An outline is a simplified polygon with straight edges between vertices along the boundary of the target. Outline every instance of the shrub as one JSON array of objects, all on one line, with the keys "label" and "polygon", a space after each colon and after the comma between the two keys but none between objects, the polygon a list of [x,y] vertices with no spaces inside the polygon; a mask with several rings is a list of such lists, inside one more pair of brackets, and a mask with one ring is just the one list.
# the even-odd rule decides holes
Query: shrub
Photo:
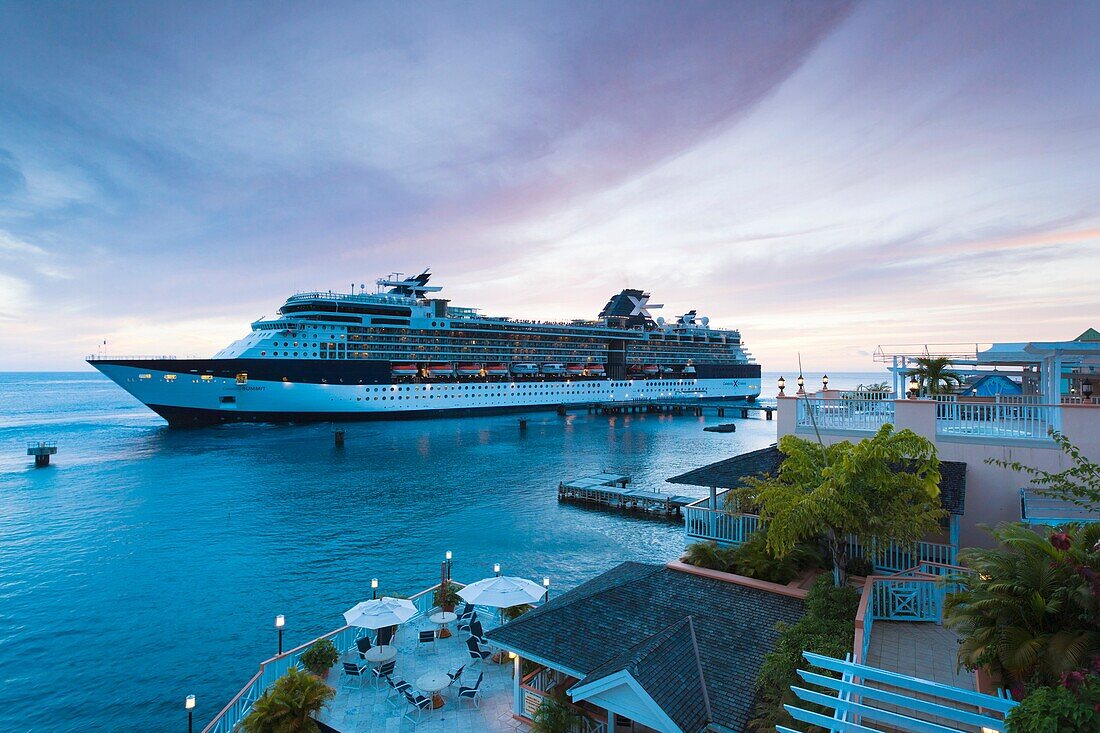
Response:
[{"label": "shrub", "polygon": [[1006,720],[1008,733],[1075,733],[1100,730],[1100,675],[1077,672],[1065,674],[1061,685],[1040,687],[1030,692],[1009,714]]},{"label": "shrub", "polygon": [[735,548],[726,548],[718,546],[714,541],[692,543],[686,548],[685,562],[698,567],[725,572],[731,572],[732,557]]},{"label": "shrub", "polygon": [[244,733],[316,733],[320,730],[312,718],[335,696],[335,691],[317,677],[292,668],[254,703],[252,711],[242,722]]},{"label": "shrub", "polygon": [[782,705],[795,702],[795,694],[789,689],[793,683],[808,686],[797,675],[797,669],[811,669],[822,674],[831,674],[826,671],[814,668],[806,662],[802,654],[806,650],[828,656],[842,658],[852,650],[855,614],[859,603],[859,595],[854,589],[833,587],[831,576],[823,575],[815,583],[806,599],[806,614],[795,624],[777,624],[780,635],[773,650],[766,654],[756,680],[757,696],[749,728],[760,733],[775,731],[777,725],[793,726],[794,722]]},{"label": "shrub", "polygon": [[583,723],[583,716],[574,708],[566,704],[563,696],[560,694],[554,697],[544,698],[535,711],[532,718],[533,723],[532,730],[538,733],[569,733]]},{"label": "shrub", "polygon": [[847,574],[853,576],[861,576],[866,577],[874,574],[874,564],[868,559],[864,557],[851,557],[847,562],[845,568]]},{"label": "shrub", "polygon": [[433,601],[434,605],[440,608],[449,607],[453,608],[461,599],[458,593],[458,588],[452,581],[447,581],[445,585],[442,584],[434,590]]},{"label": "shrub", "polygon": [[805,569],[821,566],[822,558],[815,544],[810,542],[800,542],[785,556],[777,558],[768,550],[766,531],[759,531],[734,551],[730,559],[733,572],[749,577],[781,584],[786,584],[792,581]]},{"label": "shrub", "polygon": [[339,659],[339,654],[331,639],[320,639],[310,646],[300,657],[301,664],[310,672],[316,675],[322,675],[334,666]]}]

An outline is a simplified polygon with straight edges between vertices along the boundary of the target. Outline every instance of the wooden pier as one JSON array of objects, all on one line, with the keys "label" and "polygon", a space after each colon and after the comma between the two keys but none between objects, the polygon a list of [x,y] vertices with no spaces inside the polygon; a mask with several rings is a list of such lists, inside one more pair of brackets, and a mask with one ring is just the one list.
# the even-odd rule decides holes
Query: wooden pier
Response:
[{"label": "wooden pier", "polygon": [[569,501],[596,505],[616,509],[660,513],[668,517],[680,516],[684,506],[698,500],[698,498],[637,489],[628,489],[629,476],[607,473],[602,473],[559,483],[558,492],[559,501]]},{"label": "wooden pier", "polygon": [[[677,415],[687,414],[701,416],[708,410],[715,410],[718,416],[727,416],[727,409],[734,415],[740,413],[740,417],[746,419],[753,413],[764,412],[766,420],[772,420],[777,406],[742,402],[725,402],[709,400],[660,399],[591,403],[584,405],[588,414],[599,414],[610,415],[640,413],[663,413]],[[566,405],[558,408],[558,415],[566,414]]]}]

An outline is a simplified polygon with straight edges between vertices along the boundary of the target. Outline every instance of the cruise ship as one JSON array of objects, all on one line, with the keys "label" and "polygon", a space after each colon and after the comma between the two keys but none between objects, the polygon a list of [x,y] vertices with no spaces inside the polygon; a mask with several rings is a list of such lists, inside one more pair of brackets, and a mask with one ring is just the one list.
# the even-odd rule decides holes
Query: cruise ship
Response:
[{"label": "cruise ship", "polygon": [[736,330],[714,328],[693,310],[669,321],[651,314],[661,306],[649,302],[650,294],[630,288],[612,296],[594,321],[544,322],[482,315],[477,309],[451,306],[425,271],[415,276],[392,275],[378,280],[376,293],[362,285],[350,292],[308,292],[291,295],[273,317],[252,322],[251,333],[208,359],[88,356],[88,362],[174,426],[235,422],[297,422],[450,415],[656,399],[754,399],[760,394],[760,366],[753,361]]}]

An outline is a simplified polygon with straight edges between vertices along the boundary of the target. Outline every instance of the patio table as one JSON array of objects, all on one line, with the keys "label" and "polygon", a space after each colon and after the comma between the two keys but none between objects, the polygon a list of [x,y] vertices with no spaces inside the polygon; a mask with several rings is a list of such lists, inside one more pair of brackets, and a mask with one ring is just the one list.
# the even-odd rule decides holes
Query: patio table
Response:
[{"label": "patio table", "polygon": [[373,647],[361,655],[363,659],[371,663],[376,664],[384,663],[394,659],[397,655],[397,647],[389,645],[381,645]]},{"label": "patio table", "polygon": [[439,693],[446,688],[451,683],[451,679],[444,673],[428,673],[419,677],[416,682],[418,688],[425,693],[431,695],[433,704],[433,708],[441,708],[444,704],[444,699]]},{"label": "patio table", "polygon": [[442,611],[429,616],[429,620],[440,627],[437,633],[438,638],[448,638],[452,635],[450,631],[447,627],[448,624],[457,620],[457,613]]}]

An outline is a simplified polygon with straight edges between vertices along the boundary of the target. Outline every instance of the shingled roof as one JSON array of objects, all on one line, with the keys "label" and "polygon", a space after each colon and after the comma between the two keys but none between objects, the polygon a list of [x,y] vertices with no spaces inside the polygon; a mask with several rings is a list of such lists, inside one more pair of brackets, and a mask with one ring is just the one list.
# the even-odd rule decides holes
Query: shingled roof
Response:
[{"label": "shingled roof", "polygon": [[776,622],[794,623],[805,612],[802,599],[654,565],[626,562],[487,634],[495,644],[582,676],[580,687],[625,670],[685,733],[699,733],[712,722],[738,731],[746,728],[755,696],[754,684],[764,653],[772,648],[777,638]]},{"label": "shingled roof", "polygon": [[[777,475],[784,456],[775,444],[766,448],[753,451],[707,465],[667,479],[671,483],[730,489],[741,487],[745,478]],[[965,507],[966,466],[964,462],[940,461],[941,480],[939,485],[941,506],[952,515],[963,515]]]}]

